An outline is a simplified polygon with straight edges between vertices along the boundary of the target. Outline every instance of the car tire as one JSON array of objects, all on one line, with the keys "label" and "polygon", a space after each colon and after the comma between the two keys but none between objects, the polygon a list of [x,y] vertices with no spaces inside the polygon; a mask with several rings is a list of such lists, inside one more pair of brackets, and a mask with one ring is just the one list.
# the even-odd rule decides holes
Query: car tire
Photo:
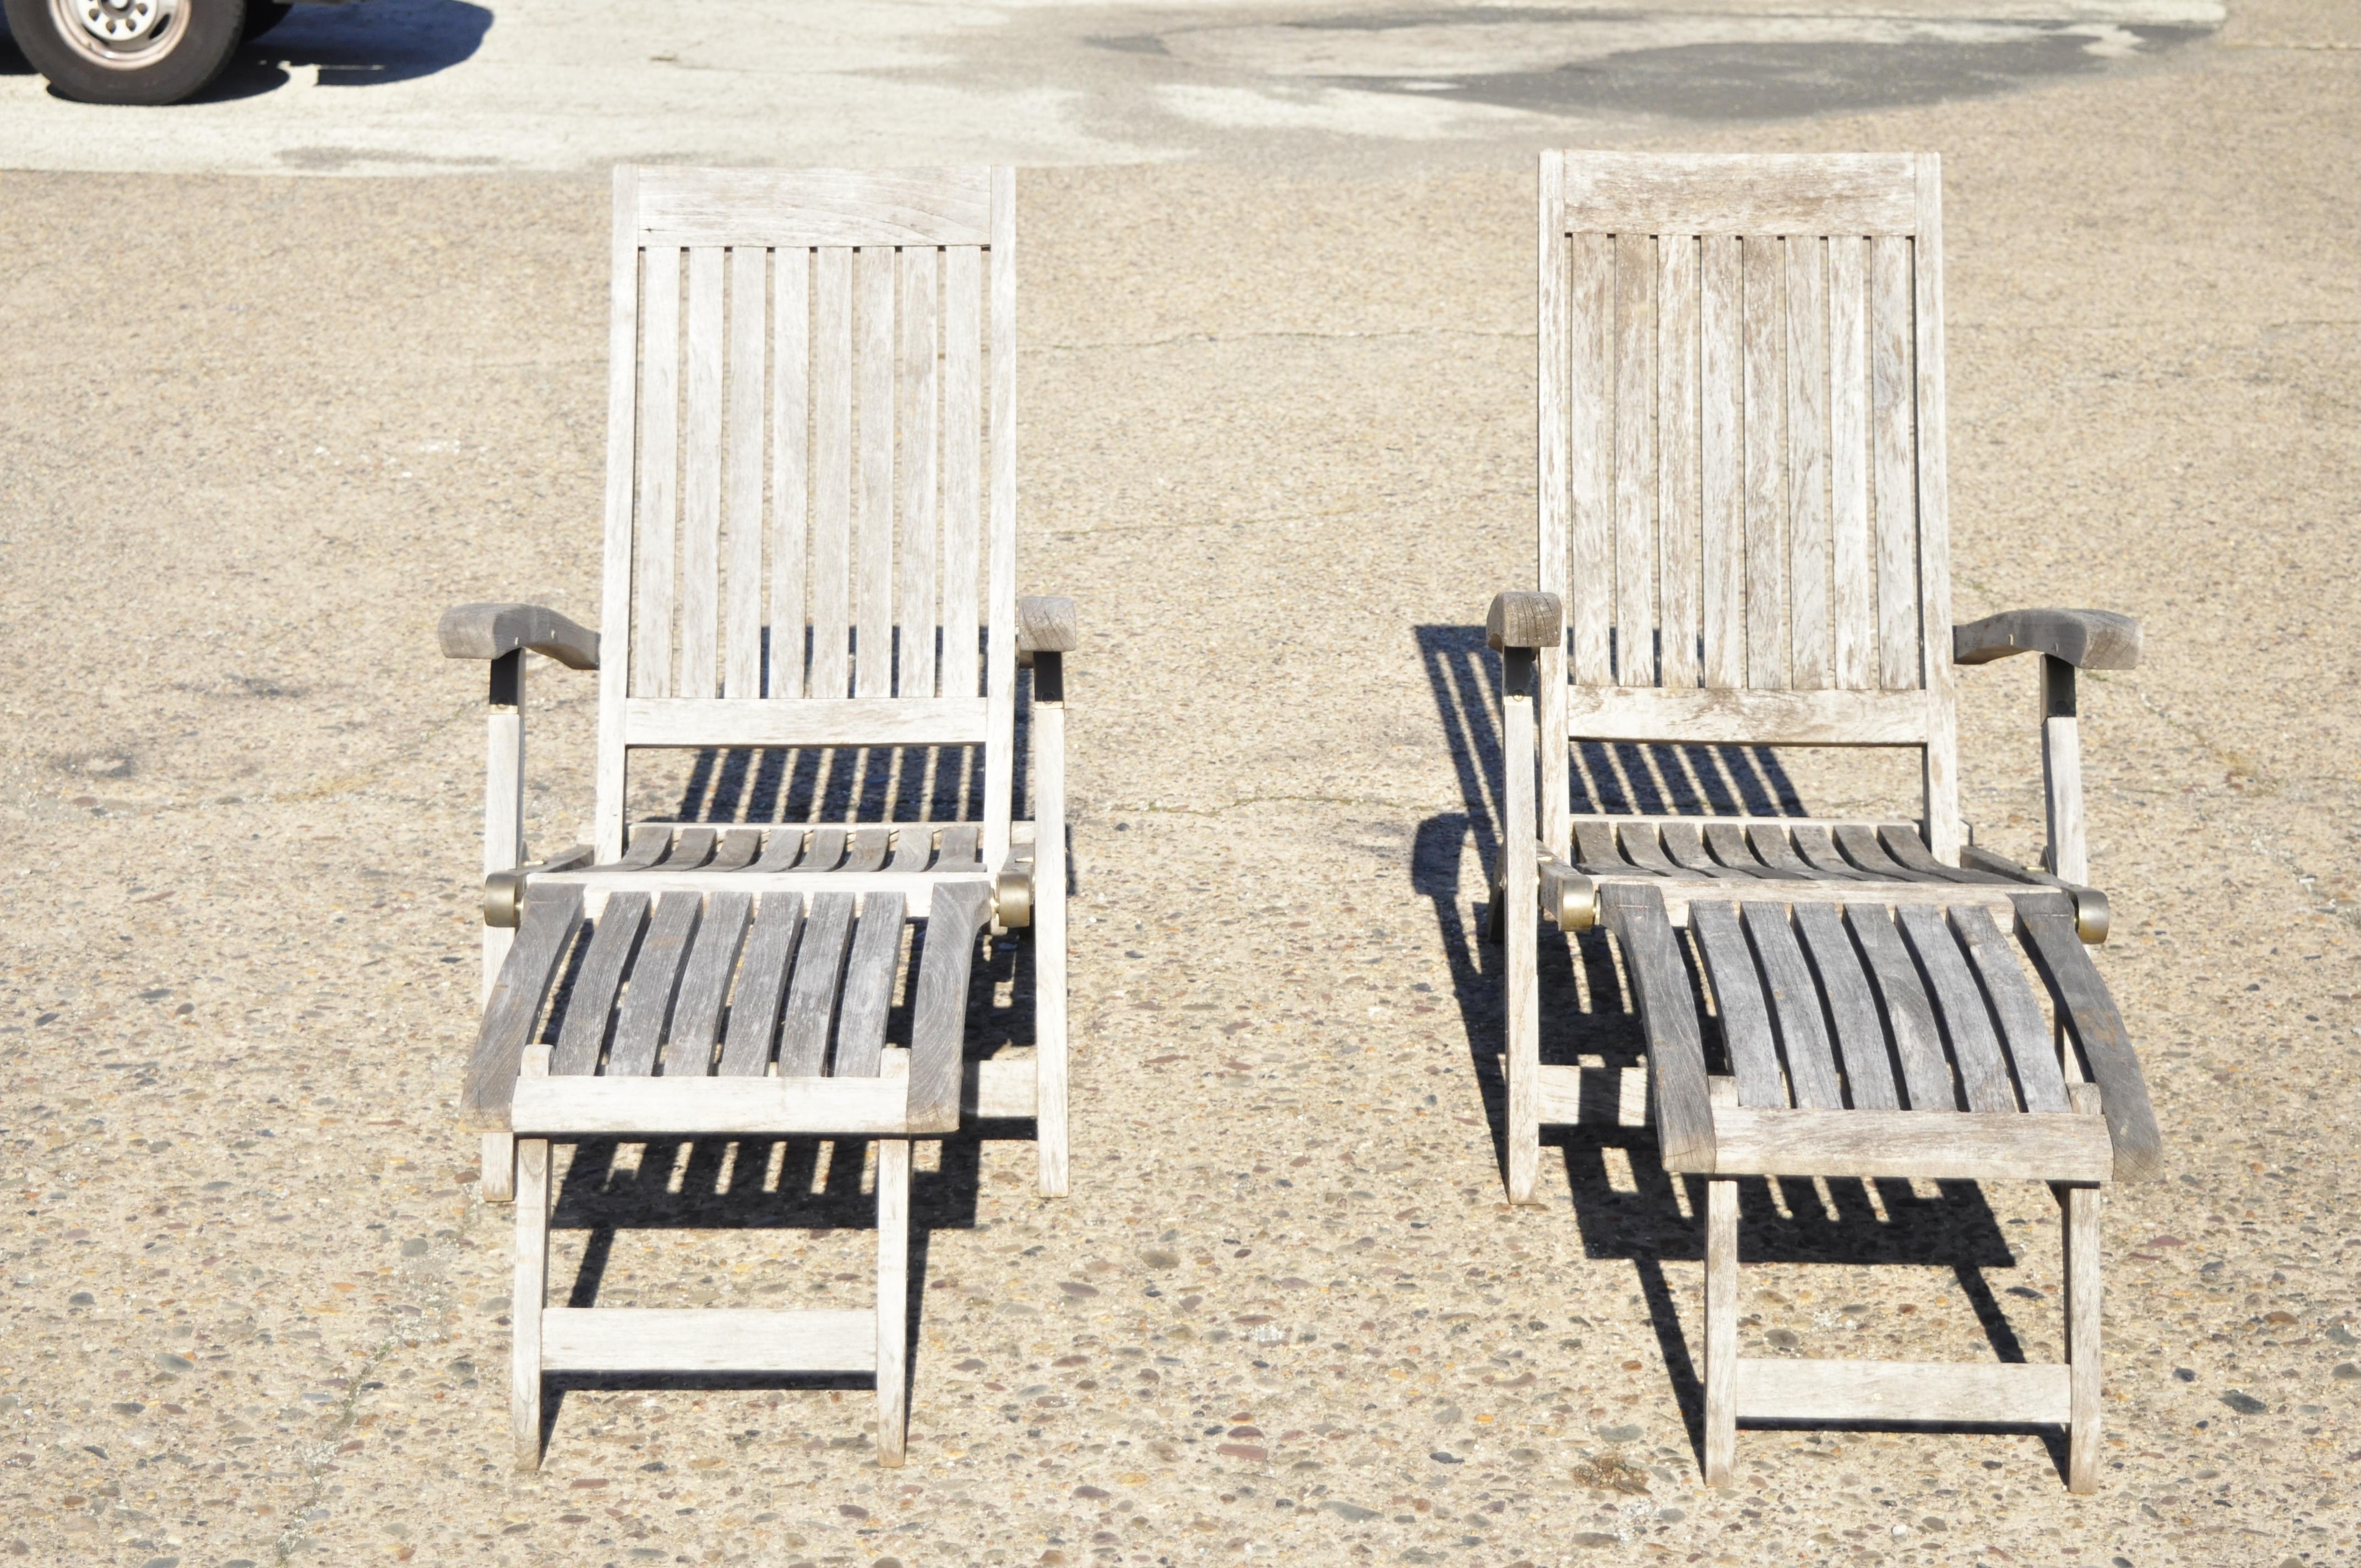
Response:
[{"label": "car tire", "polygon": [[264,35],[286,19],[292,8],[292,0],[247,0],[240,42],[249,42]]},{"label": "car tire", "polygon": [[81,102],[117,104],[169,104],[192,97],[215,80],[242,38],[247,5],[245,0],[0,0],[17,48],[59,95]]}]

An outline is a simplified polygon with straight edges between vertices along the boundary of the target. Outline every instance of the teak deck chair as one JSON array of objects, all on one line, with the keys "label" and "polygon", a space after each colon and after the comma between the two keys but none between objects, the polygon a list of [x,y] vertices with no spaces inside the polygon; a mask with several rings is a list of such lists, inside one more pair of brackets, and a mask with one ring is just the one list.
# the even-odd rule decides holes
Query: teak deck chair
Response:
[{"label": "teak deck chair", "polygon": [[[1934,156],[1697,157],[1543,153],[1540,170],[1540,593],[1507,593],[1491,607],[1488,641],[1504,655],[1505,825],[1493,910],[1506,945],[1509,1193],[1533,1200],[1540,1124],[1582,1120],[1582,1069],[1539,1062],[1538,923],[1613,936],[1645,1038],[1649,1111],[1667,1171],[1706,1176],[1706,1474],[1728,1481],[1737,1420],[2066,1423],[2072,1487],[2092,1486],[2099,1427],[2099,1185],[2158,1173],[2160,1148],[2147,1092],[2121,1019],[2083,945],[2104,938],[2106,901],[2087,885],[2075,718],[2076,669],[2130,668],[2139,652],[2136,623],[2095,610],[2028,610],[1951,627],[1947,563],[1939,167]],[[2047,1179],[2065,1207],[2068,1364],[1966,1365],[1737,1358],[1737,1176]],[[1919,822],[1575,815],[1568,746],[1583,742],[1916,747],[1924,762]],[[1952,665],[2038,652],[2049,824],[2045,872],[1968,846],[1958,813]],[[2021,962],[2029,959],[2052,1003],[2048,1019]]]},{"label": "teak deck chair", "polygon": [[[520,1464],[538,1464],[544,1372],[874,1373],[883,1462],[903,1456],[910,1138],[950,1134],[967,1116],[1035,1118],[1042,1192],[1067,1190],[1062,654],[1076,645],[1071,600],[1016,597],[1014,176],[1006,168],[894,171],[625,169],[616,170],[603,637],[533,605],[464,605],[442,621],[445,654],[490,661],[484,1018],[462,1093],[465,1124],[485,1135],[487,1196],[516,1198],[512,1411]],[[553,1309],[545,1305],[552,1139],[798,1135],[877,1140],[878,1298],[873,1312]],[[626,766],[642,748],[983,748],[980,822],[626,823]],[[594,845],[522,865],[522,655],[532,650],[601,674]],[[1032,927],[1034,1056],[963,1064],[971,961],[986,927]],[[1035,821],[1014,820],[1020,663],[1032,668],[1029,745]]]}]

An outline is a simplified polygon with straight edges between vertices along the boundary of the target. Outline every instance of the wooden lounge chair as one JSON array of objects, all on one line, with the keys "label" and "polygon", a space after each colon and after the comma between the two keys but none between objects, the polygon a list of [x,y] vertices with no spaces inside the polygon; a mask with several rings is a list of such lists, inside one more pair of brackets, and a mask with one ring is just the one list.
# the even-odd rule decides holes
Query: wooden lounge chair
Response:
[{"label": "wooden lounge chair", "polygon": [[[910,1139],[950,1134],[968,1117],[1034,1118],[1044,1194],[1067,1190],[1062,655],[1076,645],[1071,600],[1016,597],[1014,175],[1005,168],[898,171],[625,169],[616,171],[603,638],[533,605],[463,605],[442,621],[445,652],[490,662],[484,1016],[462,1095],[465,1125],[484,1135],[486,1195],[517,1200],[512,1410],[520,1464],[537,1464],[546,1370],[875,1374],[882,1461],[903,1457]],[[798,1135],[877,1140],[878,1297],[873,1312],[549,1309],[546,1302],[552,1139]],[[626,820],[626,768],[642,748],[982,748],[981,821],[754,824]],[[528,650],[600,673],[595,844],[527,865],[522,839],[522,663]],[[971,961],[985,932],[1030,925],[1034,964],[1033,1056],[965,1062]],[[1020,665],[1029,665],[1033,822],[1015,817]]]},{"label": "wooden lounge chair", "polygon": [[[1706,1474],[1728,1481],[1737,1420],[2055,1422],[2070,1426],[2070,1485],[2089,1489],[2098,1450],[2099,1185],[2158,1173],[2161,1155],[2147,1093],[2121,1019],[2082,944],[2104,938],[2106,901],[2087,885],[2074,703],[2076,669],[2131,667],[2140,646],[2136,624],[2104,612],[2034,609],[1953,628],[1948,587],[1938,161],[1934,157],[1687,157],[1544,153],[1541,173],[1539,592],[1501,595],[1488,632],[1504,660],[1505,828],[1493,913],[1506,944],[1509,1196],[1533,1200],[1540,1124],[1584,1120],[1583,1069],[1539,1062],[1538,925],[1612,935],[1645,1036],[1647,1101],[1666,1170],[1706,1176]],[[2069,1296],[2066,1365],[1925,1365],[1737,1358],[1736,1176],[2048,1179],[2064,1204]],[[1924,762],[1920,821],[1575,815],[1568,746],[1584,742],[1916,747]],[[1953,665],[2038,653],[2049,836],[2042,872],[1969,846],[1958,814]]]}]

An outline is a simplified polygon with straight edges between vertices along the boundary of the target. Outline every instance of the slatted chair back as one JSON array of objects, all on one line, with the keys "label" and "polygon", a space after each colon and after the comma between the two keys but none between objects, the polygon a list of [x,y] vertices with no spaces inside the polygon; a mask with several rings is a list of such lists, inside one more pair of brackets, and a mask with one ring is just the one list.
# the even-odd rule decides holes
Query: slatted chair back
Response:
[{"label": "slatted chair back", "polygon": [[602,861],[623,855],[627,759],[634,748],[981,744],[986,747],[983,838],[987,866],[1008,852],[1015,687],[1015,219],[1013,170],[979,168],[887,171],[622,168],[616,170],[597,843]]},{"label": "slatted chair back", "polygon": [[1568,740],[1914,746],[1923,751],[1927,844],[1946,862],[1959,851],[1946,514],[1939,164],[1935,155],[1681,157],[1575,152],[1541,157],[1539,585],[1565,602],[1566,638],[1541,664],[1546,834],[1562,855],[1569,840]]}]

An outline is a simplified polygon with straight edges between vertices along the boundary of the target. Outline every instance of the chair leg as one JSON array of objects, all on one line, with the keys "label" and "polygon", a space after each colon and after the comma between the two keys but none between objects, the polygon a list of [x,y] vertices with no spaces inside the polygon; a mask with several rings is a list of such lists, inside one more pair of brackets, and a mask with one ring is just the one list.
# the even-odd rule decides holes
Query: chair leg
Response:
[{"label": "chair leg", "polygon": [[2097,1187],[2078,1185],[2065,1188],[2060,1194],[2063,1212],[2067,1356],[2070,1368],[2071,1408],[2068,1474],[2070,1491],[2082,1495],[2094,1491],[2102,1429],[2101,1270],[2101,1192]]},{"label": "chair leg", "polygon": [[877,1443],[880,1464],[889,1468],[901,1467],[905,1459],[907,1409],[906,1324],[912,1144],[904,1138],[880,1141],[876,1179],[878,1252],[876,1383],[878,1420]]},{"label": "chair leg", "polygon": [[1717,1487],[1730,1485],[1734,1458],[1737,1355],[1738,1277],[1738,1183],[1730,1179],[1710,1179],[1707,1184],[1704,1311],[1706,1386],[1704,1428],[1706,1484]]},{"label": "chair leg", "polygon": [[524,1472],[538,1469],[541,1454],[543,1313],[545,1306],[549,1231],[551,1146],[547,1139],[531,1138],[515,1141],[515,1256],[511,1307],[512,1327],[511,1416],[517,1467]]},{"label": "chair leg", "polygon": [[479,1194],[485,1202],[503,1203],[514,1201],[516,1141],[511,1134],[483,1134],[481,1140]]},{"label": "chair leg", "polygon": [[[1519,1205],[1535,1202],[1539,1159],[1537,932],[1529,908],[1522,918],[1511,917],[1505,934],[1505,977],[1507,992],[1506,1123],[1509,1202]],[[1512,894],[1507,902],[1512,913],[1519,903]]]}]

